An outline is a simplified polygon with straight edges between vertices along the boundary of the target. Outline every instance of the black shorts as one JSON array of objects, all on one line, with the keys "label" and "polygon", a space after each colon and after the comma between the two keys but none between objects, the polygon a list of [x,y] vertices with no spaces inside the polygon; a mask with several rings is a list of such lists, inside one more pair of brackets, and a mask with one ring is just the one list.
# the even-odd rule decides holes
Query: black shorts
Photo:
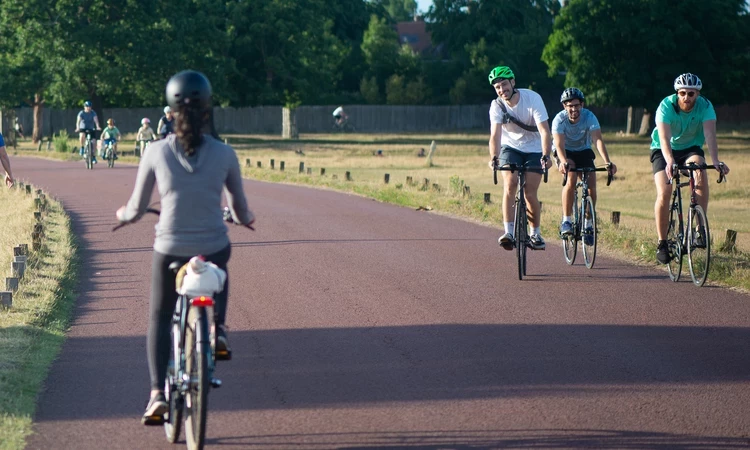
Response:
[{"label": "black shorts", "polygon": [[596,156],[592,149],[585,149],[580,151],[572,151],[566,150],[566,158],[574,163],[576,168],[595,168],[595,163],[594,163]]},{"label": "black shorts", "polygon": [[[672,154],[676,163],[680,165],[684,165],[687,159],[688,159],[692,156],[697,155],[705,159],[705,155],[703,149],[697,146],[693,146],[683,150],[673,150]],[[663,156],[661,149],[652,149],[650,157],[650,162],[651,160],[653,174],[655,174],[666,169],[666,162]]]},{"label": "black shorts", "polygon": [[[540,167],[541,165],[542,152],[526,153],[513,148],[512,147],[502,146],[499,158],[499,165],[502,166],[511,163],[521,166],[534,167]],[[528,173],[536,173],[543,174],[543,170],[539,169],[529,169]]]}]

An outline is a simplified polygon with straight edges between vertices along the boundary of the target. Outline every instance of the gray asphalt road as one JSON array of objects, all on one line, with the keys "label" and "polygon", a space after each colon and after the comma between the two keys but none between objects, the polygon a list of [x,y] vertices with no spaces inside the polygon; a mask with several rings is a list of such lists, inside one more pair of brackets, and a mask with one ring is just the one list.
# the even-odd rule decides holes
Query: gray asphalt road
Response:
[{"label": "gray asphalt road", "polygon": [[[514,255],[497,247],[497,229],[333,192],[247,181],[246,192],[258,219],[256,232],[232,228],[231,291],[228,322],[235,358],[217,369],[225,385],[209,395],[208,447],[240,449],[291,448],[416,448],[420,449],[549,448],[747,448],[750,444],[750,296],[714,287],[696,288],[688,281],[671,284],[664,270],[636,267],[600,256],[594,270],[565,265],[558,245],[529,255],[529,279],[518,282]],[[139,420],[148,392],[145,346],[153,216],[113,234],[114,210],[128,199],[135,176],[135,167],[84,169],[82,163],[13,158],[14,173],[51,192],[69,211],[83,251],[78,303],[68,338],[42,392],[29,449],[168,449],[161,427],[141,427]]]}]

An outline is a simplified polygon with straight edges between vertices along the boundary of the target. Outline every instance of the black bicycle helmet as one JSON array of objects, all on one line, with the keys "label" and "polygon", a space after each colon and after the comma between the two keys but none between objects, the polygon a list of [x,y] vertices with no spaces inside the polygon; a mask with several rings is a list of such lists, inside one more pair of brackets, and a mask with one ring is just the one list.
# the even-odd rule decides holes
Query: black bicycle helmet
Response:
[{"label": "black bicycle helmet", "polygon": [[191,70],[185,70],[172,76],[166,86],[166,99],[168,104],[171,108],[175,109],[184,104],[197,103],[204,108],[210,108],[212,99],[212,90],[211,85],[206,76],[199,72]]},{"label": "black bicycle helmet", "polygon": [[578,99],[582,102],[584,102],[584,94],[578,88],[572,87],[573,88],[568,88],[564,90],[559,101],[563,103],[576,99]]}]

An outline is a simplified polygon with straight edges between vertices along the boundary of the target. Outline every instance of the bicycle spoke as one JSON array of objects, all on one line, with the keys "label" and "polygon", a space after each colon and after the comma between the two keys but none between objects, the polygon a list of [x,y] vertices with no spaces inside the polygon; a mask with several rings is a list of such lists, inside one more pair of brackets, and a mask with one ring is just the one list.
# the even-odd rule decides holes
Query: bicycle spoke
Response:
[{"label": "bicycle spoke", "polygon": [[687,246],[689,267],[692,279],[695,285],[699,286],[703,286],[707,278],[710,261],[710,234],[709,227],[706,216],[701,206],[697,205],[690,209],[689,229],[687,233]]},{"label": "bicycle spoke", "polygon": [[596,256],[597,234],[597,226],[595,209],[592,198],[588,196],[583,199],[584,222],[581,229],[582,243],[582,247],[585,264],[587,268],[591,269],[594,264]]},{"label": "bicycle spoke", "polygon": [[680,278],[681,274],[683,250],[682,249],[682,237],[683,235],[680,229],[678,210],[679,206],[674,202],[670,211],[667,235],[667,241],[671,258],[667,265],[671,281],[677,282]]}]

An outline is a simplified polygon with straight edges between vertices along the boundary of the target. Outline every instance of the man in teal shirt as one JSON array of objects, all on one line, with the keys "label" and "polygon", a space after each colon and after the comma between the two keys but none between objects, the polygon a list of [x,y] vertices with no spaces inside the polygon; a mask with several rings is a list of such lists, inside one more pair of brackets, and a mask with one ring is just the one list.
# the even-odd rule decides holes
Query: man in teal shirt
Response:
[{"label": "man in teal shirt", "polygon": [[[657,194],[655,205],[655,218],[658,236],[657,259],[661,264],[667,264],[671,260],[666,239],[668,224],[670,198],[672,186],[668,183],[672,176],[672,164],[683,165],[687,163],[705,164],[705,156],[702,146],[706,143],[714,165],[726,175],[730,170],[718,157],[718,148],[716,136],[716,113],[710,101],[699,94],[703,84],[695,74],[685,73],[675,78],[674,87],[676,93],[665,98],[660,104],[655,115],[656,127],[652,133],[651,156],[652,167]],[[696,172],[696,195],[698,204],[707,212],[708,199],[709,193],[707,176],[704,170]]]}]

